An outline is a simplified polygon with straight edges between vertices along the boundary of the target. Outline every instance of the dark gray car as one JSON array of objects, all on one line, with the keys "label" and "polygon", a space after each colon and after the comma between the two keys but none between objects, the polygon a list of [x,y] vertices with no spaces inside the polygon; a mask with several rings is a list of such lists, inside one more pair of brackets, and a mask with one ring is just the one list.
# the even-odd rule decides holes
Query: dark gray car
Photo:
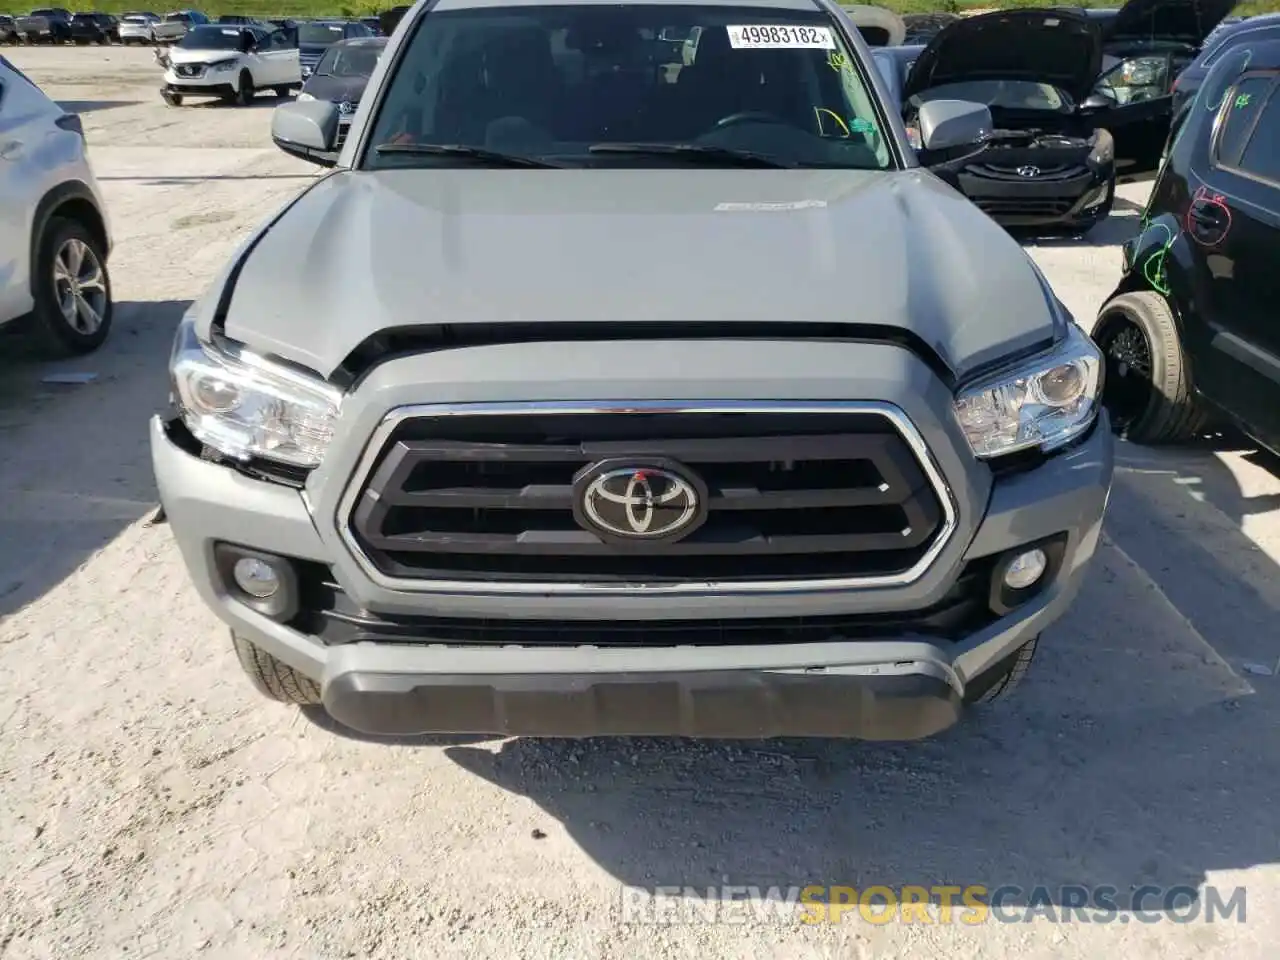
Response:
[{"label": "dark gray car", "polygon": [[297,98],[302,101],[317,100],[336,104],[339,116],[339,128],[335,146],[340,147],[344,141],[352,119],[362,97],[370,77],[386,45],[386,37],[368,37],[337,42],[328,48],[314,68]]},{"label": "dark gray car", "polygon": [[[1005,695],[1027,671],[1041,634],[1068,609],[1097,546],[1112,473],[1112,438],[1099,404],[1101,357],[1021,247],[985,214],[921,167],[855,25],[827,0],[570,1],[420,0],[389,40],[340,149],[338,108],[319,99],[276,108],[272,137],[289,152],[333,167],[252,234],[179,327],[171,362],[174,410],[151,424],[153,463],[163,506],[197,590],[229,627],[240,663],[259,690],[284,702],[320,704],[342,724],[369,733],[816,735],[894,739],[928,736],[956,722],[964,705]],[[977,149],[991,127],[987,107],[938,100],[919,109],[920,138],[926,149]],[[688,63],[666,38],[696,35]]]}]

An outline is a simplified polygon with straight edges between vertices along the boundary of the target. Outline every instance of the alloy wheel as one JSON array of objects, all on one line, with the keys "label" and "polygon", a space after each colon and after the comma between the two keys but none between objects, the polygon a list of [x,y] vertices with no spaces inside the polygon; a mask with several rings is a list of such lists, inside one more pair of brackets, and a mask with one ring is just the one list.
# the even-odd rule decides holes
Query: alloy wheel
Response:
[{"label": "alloy wheel", "polygon": [[80,239],[72,237],[64,243],[55,256],[53,266],[53,275],[55,298],[64,319],[70,327],[80,335],[91,336],[101,327],[107,310],[107,292],[104,272],[97,255],[90,246]]}]

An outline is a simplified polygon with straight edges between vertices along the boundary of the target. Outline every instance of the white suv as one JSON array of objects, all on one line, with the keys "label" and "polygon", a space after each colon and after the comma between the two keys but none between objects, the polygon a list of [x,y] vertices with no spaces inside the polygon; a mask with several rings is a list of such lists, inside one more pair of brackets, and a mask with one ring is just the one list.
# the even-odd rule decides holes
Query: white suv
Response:
[{"label": "white suv", "polygon": [[92,352],[107,338],[112,319],[112,298],[106,263],[110,248],[110,231],[101,194],[88,162],[80,118],[61,109],[12,64],[0,56],[0,326],[31,314],[35,331],[50,351],[63,354]]}]

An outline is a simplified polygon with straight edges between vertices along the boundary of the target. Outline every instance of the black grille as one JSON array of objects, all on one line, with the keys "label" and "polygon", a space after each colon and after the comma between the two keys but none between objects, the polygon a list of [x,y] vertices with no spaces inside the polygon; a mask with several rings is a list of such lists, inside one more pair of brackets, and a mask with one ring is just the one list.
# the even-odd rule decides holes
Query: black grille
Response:
[{"label": "black grille", "polygon": [[[373,564],[386,575],[411,578],[629,583],[778,580],[896,574],[913,568],[933,545],[943,523],[943,508],[907,442],[888,419],[877,414],[536,413],[413,419],[398,426],[355,503],[352,530]],[[674,460],[705,482],[709,496],[706,521],[691,535],[674,543],[609,545],[574,520],[572,486],[578,472],[600,460],[630,457]]]},{"label": "black grille", "polygon": [[[970,165],[965,171],[972,175],[989,179],[1039,182],[1069,180],[1088,174],[1088,168],[1077,164],[1056,164],[1048,165],[983,163]],[[1017,171],[1034,166],[1038,172],[1033,176],[1027,178]]]},{"label": "black grille", "polygon": [[335,148],[341,148],[345,143],[350,127],[349,122],[342,122],[340,121],[338,125],[335,140]]},{"label": "black grille", "polygon": [[997,199],[979,198],[974,201],[978,207],[992,217],[1040,217],[1044,218],[1061,217],[1068,213],[1072,206],[1072,201],[1052,199]]},{"label": "black grille", "polygon": [[807,617],[639,621],[617,620],[550,620],[388,615],[364,611],[345,594],[327,567],[312,563],[298,563],[303,610],[290,626],[329,645],[363,642],[414,644],[440,643],[459,646],[538,646],[665,647],[685,645],[752,645],[823,642],[834,640],[885,640],[919,638],[958,641],[998,619],[987,603],[995,557],[968,562],[948,592],[929,608],[906,612]]}]

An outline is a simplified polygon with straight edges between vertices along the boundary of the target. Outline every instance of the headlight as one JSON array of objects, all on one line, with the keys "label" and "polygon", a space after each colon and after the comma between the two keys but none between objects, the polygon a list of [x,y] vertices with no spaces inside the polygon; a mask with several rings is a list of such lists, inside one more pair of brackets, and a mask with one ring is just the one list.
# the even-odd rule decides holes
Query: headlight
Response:
[{"label": "headlight", "polygon": [[217,72],[228,71],[237,67],[240,63],[236,60],[230,60],[211,64],[209,68],[210,72]]},{"label": "headlight", "polygon": [[1112,136],[1106,129],[1097,130],[1097,141],[1089,157],[1089,162],[1096,165],[1102,165],[1112,161],[1114,157],[1114,141]]},{"label": "headlight", "polygon": [[190,320],[182,320],[176,337],[170,367],[174,395],[186,426],[198,440],[226,455],[243,461],[258,457],[303,467],[318,466],[332,437],[342,393],[325,382],[241,350],[200,343]]},{"label": "headlight", "polygon": [[297,101],[311,101],[316,100],[314,96],[304,91],[299,93],[296,98]]},{"label": "headlight", "polygon": [[1086,431],[1096,419],[1102,374],[1102,356],[1092,341],[1072,322],[1067,336],[1055,349],[999,376],[961,390],[955,401],[955,413],[975,455],[985,459],[1036,446],[1045,451],[1061,446]]}]

